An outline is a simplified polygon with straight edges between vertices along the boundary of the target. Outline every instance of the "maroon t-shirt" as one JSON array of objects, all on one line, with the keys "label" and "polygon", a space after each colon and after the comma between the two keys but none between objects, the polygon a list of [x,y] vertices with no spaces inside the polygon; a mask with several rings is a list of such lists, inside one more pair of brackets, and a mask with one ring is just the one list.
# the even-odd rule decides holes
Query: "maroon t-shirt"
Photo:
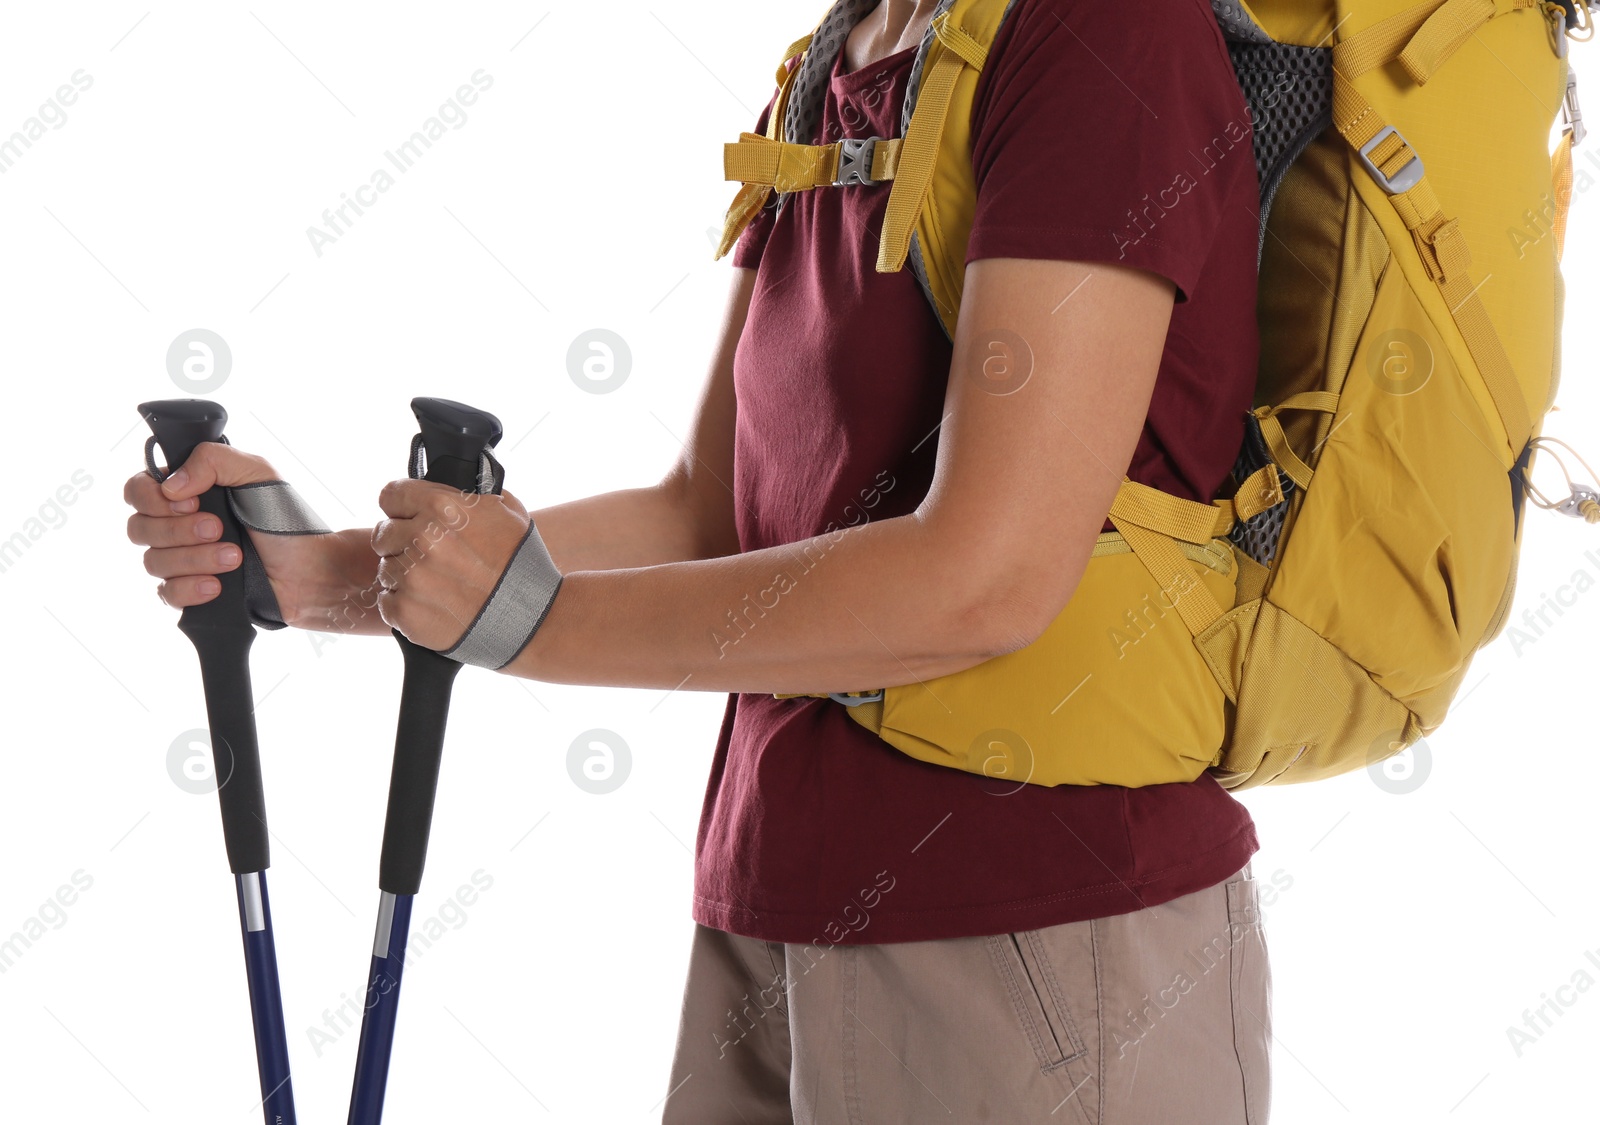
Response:
[{"label": "maroon t-shirt", "polygon": [[[916,761],[876,738],[831,700],[731,695],[710,777],[697,842],[694,919],[708,926],[776,942],[877,943],[1001,933],[1129,912],[1214,885],[1240,869],[1259,846],[1249,813],[1211,779],[1142,788],[1017,785]],[[1206,0],[1164,0],[1131,19],[1127,8],[1097,0],[1016,0],[981,77],[971,119],[977,207],[966,258],[1022,257],[1122,263],[1168,276],[1179,290],[1144,432],[1128,475],[1190,499],[1211,500],[1234,462],[1254,385],[1257,184],[1247,110]],[[741,550],[756,550],[914,511],[931,482],[952,349],[911,271],[878,274],[875,263],[888,185],[795,192],[779,214],[765,209],[737,244],[733,263],[759,272],[735,362],[737,409],[734,491]],[[836,59],[818,140],[896,135],[914,47],[847,74]]]}]

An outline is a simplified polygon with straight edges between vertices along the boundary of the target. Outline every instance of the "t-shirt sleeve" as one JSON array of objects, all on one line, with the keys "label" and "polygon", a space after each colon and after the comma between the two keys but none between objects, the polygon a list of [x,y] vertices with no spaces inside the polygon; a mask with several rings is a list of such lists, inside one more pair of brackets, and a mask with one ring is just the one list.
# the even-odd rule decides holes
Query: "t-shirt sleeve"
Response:
[{"label": "t-shirt sleeve", "polygon": [[[778,197],[774,194],[768,197],[767,203],[754,217],[736,242],[731,254],[732,266],[740,268],[757,268],[776,216],[775,204]],[[776,90],[760,115],[752,132],[765,134],[777,95]],[[730,180],[729,187],[735,186]]]},{"label": "t-shirt sleeve", "polygon": [[1146,269],[1173,280],[1180,302],[1193,294],[1224,207],[1254,206],[1255,193],[1238,191],[1239,176],[1255,181],[1251,118],[1206,0],[1152,0],[1135,8],[1096,0],[1018,0],[993,46],[973,107],[972,126],[976,205],[966,260],[1007,257],[1107,262]]}]

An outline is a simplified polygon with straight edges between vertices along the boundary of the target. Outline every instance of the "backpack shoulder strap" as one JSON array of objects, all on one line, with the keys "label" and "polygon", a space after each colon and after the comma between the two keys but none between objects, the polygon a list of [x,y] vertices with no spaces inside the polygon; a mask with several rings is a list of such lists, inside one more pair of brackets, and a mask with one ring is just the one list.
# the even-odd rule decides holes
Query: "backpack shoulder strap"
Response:
[{"label": "backpack shoulder strap", "polygon": [[[909,261],[946,335],[953,338],[965,269],[965,252],[975,204],[975,184],[970,162],[971,112],[978,80],[992,41],[1016,0],[941,0],[919,47],[903,106],[900,137],[814,144],[826,92],[828,73],[846,36],[879,0],[836,0],[813,32],[790,46],[777,73],[779,88],[765,136],[747,132],[724,149],[725,178],[743,183],[728,212],[716,257],[721,258],[775,193],[780,209],[793,191],[892,182],[877,260],[878,272],[897,272]],[[799,53],[798,65],[786,65]]]},{"label": "backpack shoulder strap", "polygon": [[937,9],[914,62],[902,114],[902,144],[881,235],[877,271],[895,272],[909,262],[947,336],[953,340],[965,273],[965,255],[976,202],[975,180],[971,164],[971,114],[979,79],[995,38],[1016,0],[943,0]]}]

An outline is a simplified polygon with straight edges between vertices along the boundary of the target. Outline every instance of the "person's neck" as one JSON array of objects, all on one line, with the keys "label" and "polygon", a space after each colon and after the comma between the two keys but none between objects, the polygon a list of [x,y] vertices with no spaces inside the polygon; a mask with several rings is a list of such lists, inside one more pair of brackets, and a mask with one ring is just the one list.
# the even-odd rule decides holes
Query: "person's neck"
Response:
[{"label": "person's neck", "polygon": [[884,0],[849,33],[845,48],[845,63],[848,70],[854,71],[919,42],[928,25],[939,0]]}]

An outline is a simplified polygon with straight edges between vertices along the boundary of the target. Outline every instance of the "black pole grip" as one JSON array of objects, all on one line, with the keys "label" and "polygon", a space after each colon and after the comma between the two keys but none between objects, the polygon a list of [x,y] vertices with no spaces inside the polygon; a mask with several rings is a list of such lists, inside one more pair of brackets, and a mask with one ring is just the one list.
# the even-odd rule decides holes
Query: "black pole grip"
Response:
[{"label": "black pole grip", "polygon": [[[395,631],[404,659],[404,678],[380,863],[380,890],[397,895],[415,895],[419,890],[426,857],[454,678],[462,666],[456,661],[416,645]],[[419,425],[428,470],[423,479],[447,484],[467,492],[479,491],[482,455],[497,444],[504,432],[496,416],[451,400],[419,397],[410,403]]]},{"label": "black pole grip", "polygon": [[419,397],[412,400],[411,407],[419,425],[423,446],[427,454],[427,471],[423,479],[448,484],[467,492],[478,492],[481,455],[498,444],[503,434],[501,423],[494,415],[454,401],[440,398]]},{"label": "black pole grip", "polygon": [[[256,633],[246,607],[243,567],[218,575],[221,593],[207,603],[183,609],[178,628],[190,639],[199,655],[226,850],[233,874],[263,871],[269,867],[269,845],[248,655]],[[171,470],[182,466],[199,443],[221,440],[228,415],[219,404],[195,398],[145,402],[137,408],[153,432]],[[243,531],[229,507],[224,489],[214,487],[198,497],[200,510],[218,517],[223,530],[218,543],[232,543],[244,550]]]}]

